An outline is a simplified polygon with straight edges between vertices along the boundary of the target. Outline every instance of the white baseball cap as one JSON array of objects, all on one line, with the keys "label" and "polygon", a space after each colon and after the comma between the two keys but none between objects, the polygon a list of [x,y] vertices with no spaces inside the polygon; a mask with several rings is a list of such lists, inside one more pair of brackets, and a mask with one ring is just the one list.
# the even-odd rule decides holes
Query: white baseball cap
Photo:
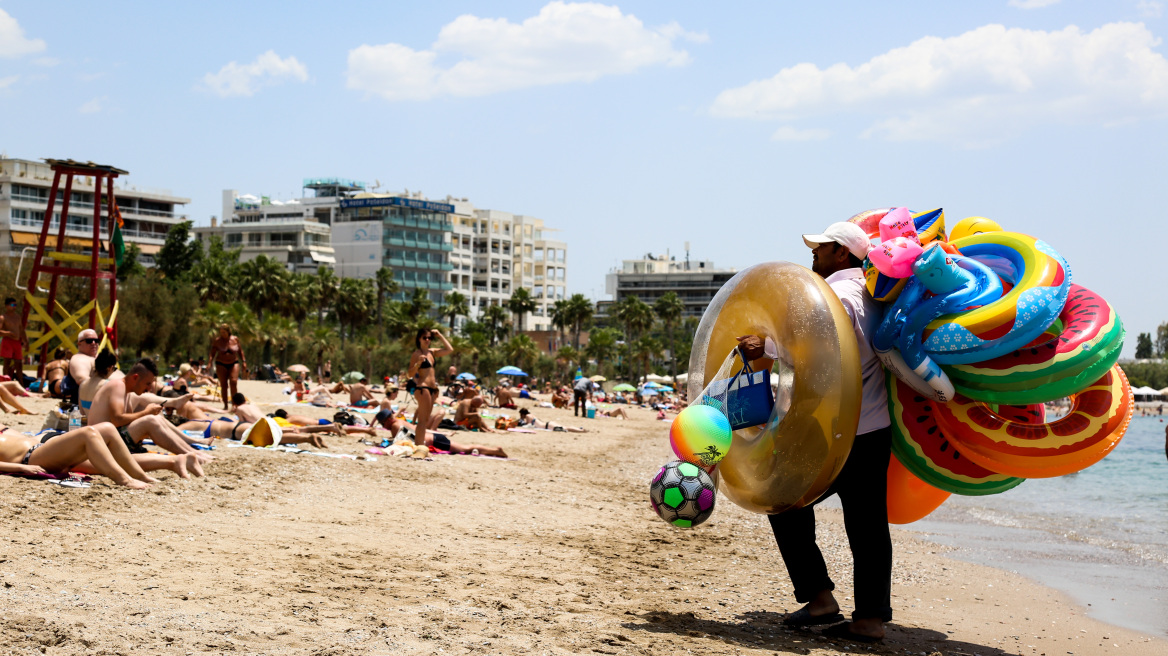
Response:
[{"label": "white baseball cap", "polygon": [[835,242],[844,246],[858,259],[863,260],[868,254],[872,247],[868,236],[858,225],[848,222],[838,222],[832,224],[821,234],[806,234],[802,235],[805,244],[810,248],[814,248],[821,244]]}]

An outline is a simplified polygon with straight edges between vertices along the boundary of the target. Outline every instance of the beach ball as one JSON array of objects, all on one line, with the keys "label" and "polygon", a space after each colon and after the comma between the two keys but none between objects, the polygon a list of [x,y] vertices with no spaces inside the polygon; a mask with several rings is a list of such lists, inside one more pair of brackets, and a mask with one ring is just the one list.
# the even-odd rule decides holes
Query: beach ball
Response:
[{"label": "beach ball", "polygon": [[650,485],[650,501],[655,512],[664,520],[677,527],[688,528],[701,524],[711,516],[714,509],[716,494],[715,484],[708,473],[692,463],[677,460],[669,462],[661,468]]},{"label": "beach ball", "polygon": [[707,468],[714,466],[724,457],[730,448],[732,440],[732,433],[729,421],[725,414],[716,408],[706,405],[692,405],[682,410],[674,420],[670,429],[670,442],[674,452],[681,460]]},{"label": "beach ball", "polygon": [[1001,231],[1004,229],[996,222],[984,217],[972,216],[963,219],[953,226],[949,236],[949,241],[954,241],[963,237],[990,232]]}]

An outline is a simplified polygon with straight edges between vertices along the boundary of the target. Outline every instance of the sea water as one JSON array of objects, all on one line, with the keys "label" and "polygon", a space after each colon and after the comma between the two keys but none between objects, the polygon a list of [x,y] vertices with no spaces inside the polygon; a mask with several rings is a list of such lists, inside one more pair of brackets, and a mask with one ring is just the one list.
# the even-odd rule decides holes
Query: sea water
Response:
[{"label": "sea water", "polygon": [[1002,494],[979,497],[951,496],[942,507],[926,518],[902,528],[922,532],[930,539],[955,547],[954,557],[1017,572],[1038,582],[1068,593],[1098,619],[1155,635],[1168,635],[1168,463],[1165,452],[1165,428],[1168,417],[1135,417],[1122,441],[1104,460],[1076,474],[1049,479],[1032,479]]}]

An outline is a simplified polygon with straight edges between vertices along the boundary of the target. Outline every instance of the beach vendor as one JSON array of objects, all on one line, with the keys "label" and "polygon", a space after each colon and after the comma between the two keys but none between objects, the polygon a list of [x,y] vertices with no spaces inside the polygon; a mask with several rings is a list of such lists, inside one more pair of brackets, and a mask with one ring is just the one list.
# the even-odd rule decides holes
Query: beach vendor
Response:
[{"label": "beach vendor", "polygon": [[[871,345],[871,337],[881,322],[883,310],[866,289],[862,264],[870,249],[869,237],[856,224],[841,222],[830,225],[822,234],[803,235],[804,243],[812,249],[812,270],[826,281],[839,298],[851,322],[857,338],[862,376],[862,405],[854,445],[837,479],[818,501],[838,493],[843,511],[846,530],[853,555],[855,607],[851,622],[845,623],[839,605],[832,592],[835,588],[815,539],[814,504],[768,517],[794,588],[795,598],[806,605],[783,619],[785,625],[802,627],[833,624],[824,634],[864,642],[879,641],[884,635],[884,623],[892,619],[890,600],[892,549],[887,517],[887,471],[889,464],[891,434],[883,369]],[[738,338],[748,360],[764,358],[764,342],[758,335]]]}]

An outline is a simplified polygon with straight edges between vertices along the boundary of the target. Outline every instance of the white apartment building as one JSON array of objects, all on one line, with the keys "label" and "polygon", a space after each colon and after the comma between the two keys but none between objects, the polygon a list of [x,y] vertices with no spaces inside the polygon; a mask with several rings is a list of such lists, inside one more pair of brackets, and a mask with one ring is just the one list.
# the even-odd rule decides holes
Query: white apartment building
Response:
[{"label": "white apartment building", "polygon": [[[42,227],[54,173],[48,164],[24,159],[0,158],[0,255],[17,256],[26,248],[35,248]],[[190,203],[190,199],[176,196],[169,190],[139,187],[120,177],[115,182],[115,198],[124,222],[122,230],[124,242],[137,244],[141,252],[139,262],[145,266],[152,266],[170,227],[188,219],[180,212],[180,206]],[[93,179],[75,175],[65,233],[73,246],[87,248],[91,245],[94,195]],[[63,175],[50,234],[55,237],[59,228],[61,202],[64,196],[64,179]],[[103,239],[108,239],[107,221],[103,219],[100,234]]]},{"label": "white apartment building", "polygon": [[[212,218],[210,227],[200,227],[193,230],[196,238],[205,244],[213,234],[223,239],[226,248],[241,248],[240,261],[245,262],[264,255],[279,262],[291,271],[314,273],[320,265],[334,267],[336,260],[332,246],[330,225],[336,214],[341,196],[327,194],[282,202],[248,194],[242,195],[236,190],[224,190],[222,196],[222,223]],[[341,187],[353,189],[354,182],[335,179],[323,180],[306,180],[304,185],[330,189]]]},{"label": "white apartment building", "polygon": [[212,234],[221,235],[227,247],[242,248],[241,260],[252,259],[262,252],[297,271],[315,271],[319,265],[332,266],[339,277],[372,278],[383,265],[392,269],[399,288],[393,300],[408,300],[419,289],[426,290],[436,307],[442,304],[447,293],[455,290],[467,297],[471,319],[478,319],[488,305],[504,305],[519,286],[529,289],[538,307],[525,318],[526,330],[550,330],[550,306],[566,297],[567,245],[553,237],[541,219],[494,210],[477,209],[465,198],[426,199],[421,192],[379,193],[368,191],[364,183],[337,178],[305,179],[303,188],[313,191],[302,198],[282,202],[226,190],[223,194],[223,221],[195,229],[196,237],[204,241]]}]

